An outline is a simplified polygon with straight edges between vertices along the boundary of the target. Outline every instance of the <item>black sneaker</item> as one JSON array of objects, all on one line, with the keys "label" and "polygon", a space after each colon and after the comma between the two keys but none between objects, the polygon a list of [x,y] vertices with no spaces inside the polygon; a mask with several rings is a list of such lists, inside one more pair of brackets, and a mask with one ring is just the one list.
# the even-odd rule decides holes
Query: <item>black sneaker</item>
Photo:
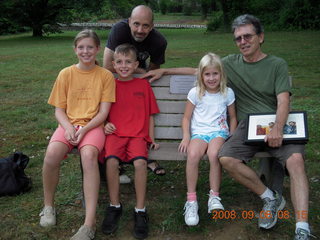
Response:
[{"label": "black sneaker", "polygon": [[120,208],[117,208],[112,206],[108,206],[106,210],[105,217],[104,219],[101,227],[104,234],[109,234],[113,233],[117,230],[118,226],[118,222],[122,214],[122,205],[120,205]]},{"label": "black sneaker", "polygon": [[148,237],[148,223],[149,219],[147,213],[148,212],[138,212],[138,213],[134,211],[134,229],[133,234],[135,238],[140,239],[144,239]]}]

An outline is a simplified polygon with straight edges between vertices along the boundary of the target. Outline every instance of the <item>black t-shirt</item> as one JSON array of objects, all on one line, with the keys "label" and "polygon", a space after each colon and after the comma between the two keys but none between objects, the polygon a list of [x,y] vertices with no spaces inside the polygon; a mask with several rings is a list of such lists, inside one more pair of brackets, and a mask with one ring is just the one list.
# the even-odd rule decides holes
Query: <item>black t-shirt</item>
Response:
[{"label": "black t-shirt", "polygon": [[117,46],[126,43],[134,45],[137,48],[138,54],[139,67],[146,69],[147,65],[146,61],[150,56],[150,62],[157,64],[163,64],[165,61],[165,51],[167,46],[167,42],[163,35],[156,30],[152,29],[149,34],[144,41],[140,42],[135,41],[131,34],[131,31],[128,23],[128,19],[119,22],[115,24],[112,28],[108,38],[106,47],[114,51]]}]

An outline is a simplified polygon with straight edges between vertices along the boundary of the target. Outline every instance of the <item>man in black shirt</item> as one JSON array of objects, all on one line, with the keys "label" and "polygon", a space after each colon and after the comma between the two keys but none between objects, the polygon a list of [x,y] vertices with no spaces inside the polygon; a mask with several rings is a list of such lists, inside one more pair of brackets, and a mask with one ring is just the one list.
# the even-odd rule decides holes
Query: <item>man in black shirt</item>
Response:
[{"label": "man in black shirt", "polygon": [[[167,41],[158,31],[153,28],[153,15],[152,11],[148,6],[140,5],[133,9],[130,18],[116,23],[112,28],[107,40],[107,44],[104,51],[103,66],[109,70],[115,73],[113,66],[112,67],[113,54],[116,47],[121,44],[128,43],[134,45],[138,52],[138,56],[139,66],[135,73],[144,73],[150,70],[157,69],[165,62],[165,52],[167,45]],[[147,60],[149,57],[149,63]]]}]

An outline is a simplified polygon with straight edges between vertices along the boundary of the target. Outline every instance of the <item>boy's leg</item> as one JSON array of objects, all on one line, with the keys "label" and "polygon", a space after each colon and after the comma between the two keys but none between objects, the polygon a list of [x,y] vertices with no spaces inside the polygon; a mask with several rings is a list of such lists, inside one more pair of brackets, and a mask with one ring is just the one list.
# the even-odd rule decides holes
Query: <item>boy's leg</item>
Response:
[{"label": "boy's leg", "polygon": [[115,158],[108,158],[106,161],[106,168],[107,182],[110,201],[111,202],[107,204],[106,212],[105,210],[105,216],[101,226],[102,232],[107,235],[113,233],[117,230],[119,220],[122,214],[122,205],[120,204],[119,197],[119,160]]},{"label": "boy's leg", "polygon": [[196,192],[196,188],[198,177],[198,170],[199,162],[201,158],[204,154],[206,150],[208,145],[204,140],[199,139],[195,138],[197,139],[192,139],[188,147],[187,161],[186,168],[186,173],[187,189],[188,193],[192,193]]},{"label": "boy's leg", "polygon": [[83,178],[84,194],[86,205],[86,210],[85,221],[84,225],[94,228],[96,219],[96,210],[98,199],[100,179],[99,173],[98,160],[98,156],[99,152],[97,148],[91,145],[85,145],[80,149],[82,165],[83,169]]},{"label": "boy's leg", "polygon": [[107,181],[109,195],[111,205],[118,205],[120,204],[119,195],[119,160],[115,158],[110,158],[106,160],[106,169]]},{"label": "boy's leg", "polygon": [[144,159],[137,159],[133,162],[135,169],[135,180],[136,200],[136,208],[141,209],[143,209],[145,206],[146,187],[147,185],[147,161]]},{"label": "boy's leg", "polygon": [[148,230],[149,232],[148,224],[148,220],[149,220],[147,212],[145,208],[146,184],[147,186],[147,160],[145,159],[137,159],[133,162],[135,169],[135,179],[136,201],[136,206],[134,212],[134,225],[133,234],[135,238],[140,239],[144,239],[148,237]]}]

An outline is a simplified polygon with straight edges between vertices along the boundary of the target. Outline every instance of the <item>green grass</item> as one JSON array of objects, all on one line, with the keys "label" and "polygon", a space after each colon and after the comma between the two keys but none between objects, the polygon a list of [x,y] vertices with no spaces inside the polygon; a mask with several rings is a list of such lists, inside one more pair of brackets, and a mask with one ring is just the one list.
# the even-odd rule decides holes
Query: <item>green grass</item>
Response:
[{"label": "green grass", "polygon": [[[4,157],[16,150],[22,151],[31,158],[26,173],[32,177],[33,187],[31,191],[20,196],[0,198],[0,239],[68,239],[83,221],[84,217],[79,196],[81,189],[81,177],[78,158],[74,155],[65,160],[62,165],[60,182],[56,197],[58,212],[58,225],[50,229],[39,228],[38,221],[43,199],[42,192],[41,170],[44,153],[48,142],[47,137],[51,135],[57,124],[53,112],[53,108],[46,103],[58,72],[63,68],[77,62],[72,49],[72,42],[76,32],[66,32],[42,38],[33,38],[28,34],[5,36],[0,37],[0,156]],[[150,213],[150,239],[239,239],[291,239],[294,228],[293,210],[290,202],[289,183],[286,178],[284,194],[288,202],[286,209],[291,213],[289,220],[282,219],[272,231],[262,231],[257,228],[257,220],[208,220],[206,212],[206,207],[208,184],[208,162],[202,162],[200,167],[201,171],[198,187],[200,206],[200,225],[192,228],[185,227],[182,215],[186,189],[184,172],[185,162],[160,162],[167,169],[167,175],[163,177],[156,177],[149,172],[147,205]],[[320,208],[317,203],[320,197],[319,130],[320,109],[318,105],[320,98],[320,72],[319,68],[320,46],[318,42],[320,31],[305,31],[301,32],[267,32],[263,49],[266,53],[280,56],[288,62],[290,74],[293,78],[293,101],[292,105],[294,110],[307,110],[310,140],[306,149],[306,167],[310,184],[310,223],[316,235],[320,235]],[[199,60],[206,52],[211,51],[223,56],[238,51],[232,40],[231,33],[207,33],[203,30],[182,29],[184,30],[161,30],[168,40],[168,48],[164,67],[197,66]],[[228,209],[234,209],[240,214],[242,210],[259,212],[262,204],[256,196],[224,174],[221,190],[224,205]],[[121,186],[121,197],[125,210],[118,233],[113,237],[105,238],[98,227],[97,239],[131,239],[132,211],[135,197],[133,185]],[[103,219],[105,205],[108,200],[105,188],[103,183],[100,196],[97,221],[99,226]],[[108,32],[98,31],[104,47]],[[129,167],[128,174],[132,176],[133,170]],[[98,58],[102,62],[102,50]]]}]

